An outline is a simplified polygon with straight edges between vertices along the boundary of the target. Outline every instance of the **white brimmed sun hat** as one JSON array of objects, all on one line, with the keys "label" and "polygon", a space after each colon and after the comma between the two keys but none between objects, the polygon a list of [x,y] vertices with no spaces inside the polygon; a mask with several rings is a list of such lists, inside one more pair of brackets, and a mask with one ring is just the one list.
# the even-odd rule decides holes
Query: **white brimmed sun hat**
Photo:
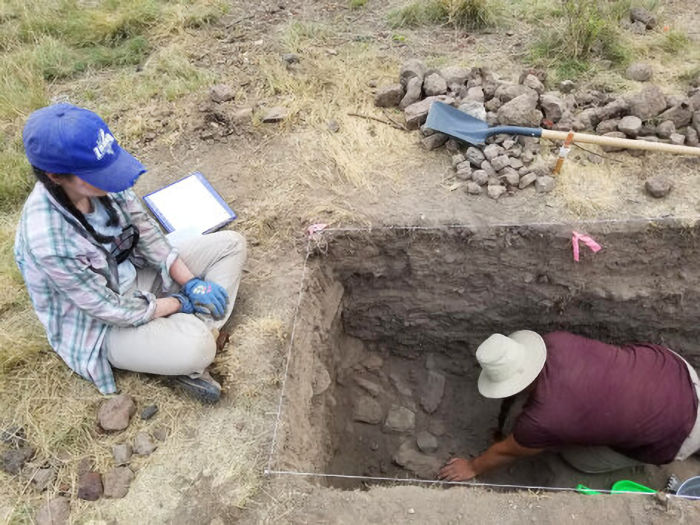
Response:
[{"label": "white brimmed sun hat", "polygon": [[478,380],[478,390],[486,398],[505,398],[520,392],[534,381],[544,366],[546,358],[546,345],[541,336],[535,332],[528,330],[521,330],[513,333],[506,337],[501,334],[493,334],[480,345],[475,353],[482,370]]}]

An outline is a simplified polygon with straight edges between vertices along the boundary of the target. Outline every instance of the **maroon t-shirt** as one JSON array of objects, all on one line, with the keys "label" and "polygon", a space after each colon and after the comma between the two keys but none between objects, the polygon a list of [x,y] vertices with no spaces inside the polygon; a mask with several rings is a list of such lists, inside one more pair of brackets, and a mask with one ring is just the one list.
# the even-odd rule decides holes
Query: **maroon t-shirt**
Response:
[{"label": "maroon t-shirt", "polygon": [[608,446],[629,457],[646,463],[664,464],[672,461],[695,423],[698,400],[685,363],[677,356],[662,346],[644,343],[615,346],[565,332],[555,332],[543,336],[547,349],[546,362],[535,383],[534,389],[515,423],[513,434],[516,441],[523,446],[533,448],[553,448],[572,445]]}]

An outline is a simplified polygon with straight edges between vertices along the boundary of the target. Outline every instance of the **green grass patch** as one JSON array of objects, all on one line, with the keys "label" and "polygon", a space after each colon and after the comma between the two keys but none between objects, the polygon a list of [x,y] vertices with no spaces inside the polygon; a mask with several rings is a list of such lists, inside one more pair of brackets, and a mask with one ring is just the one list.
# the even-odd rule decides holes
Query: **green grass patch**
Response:
[{"label": "green grass patch", "polygon": [[687,49],[691,42],[689,37],[683,32],[676,30],[669,30],[664,36],[660,46],[666,53],[673,54],[677,54]]},{"label": "green grass patch", "polygon": [[577,77],[593,68],[596,60],[608,60],[615,65],[624,65],[630,60],[632,52],[625,42],[619,30],[619,19],[628,13],[630,3],[625,0],[613,2],[599,2],[595,0],[565,0],[551,13],[550,18],[543,21],[543,36],[534,42],[530,50],[530,59],[537,65],[553,69],[558,79]]},{"label": "green grass patch", "polygon": [[497,3],[492,0],[432,0],[422,1],[418,0],[401,8],[395,9],[389,13],[389,22],[394,28],[407,27],[416,27],[424,25],[438,24],[445,25],[462,30],[480,29],[496,25],[498,10]]},{"label": "green grass patch", "polygon": [[367,4],[368,0],[349,0],[348,6],[349,4],[350,9],[360,9],[364,7]]}]

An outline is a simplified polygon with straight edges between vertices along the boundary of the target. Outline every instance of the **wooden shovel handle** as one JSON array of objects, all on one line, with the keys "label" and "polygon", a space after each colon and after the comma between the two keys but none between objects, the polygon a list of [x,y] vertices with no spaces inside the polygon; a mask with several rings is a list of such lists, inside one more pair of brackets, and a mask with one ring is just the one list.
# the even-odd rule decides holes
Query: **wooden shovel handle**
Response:
[{"label": "wooden shovel handle", "polygon": [[[695,147],[663,143],[651,142],[647,141],[594,135],[579,133],[574,133],[573,142],[597,144],[604,146],[611,146],[622,147],[628,149],[637,149],[662,152],[700,156],[700,147]],[[546,139],[563,141],[567,138],[568,132],[543,129],[541,137]]]}]

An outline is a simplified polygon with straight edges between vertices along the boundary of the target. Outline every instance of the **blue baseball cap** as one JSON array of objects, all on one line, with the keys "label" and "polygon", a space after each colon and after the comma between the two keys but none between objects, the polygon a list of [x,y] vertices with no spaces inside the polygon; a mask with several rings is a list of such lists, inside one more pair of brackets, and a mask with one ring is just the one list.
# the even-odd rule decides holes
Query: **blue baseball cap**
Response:
[{"label": "blue baseball cap", "polygon": [[73,174],[88,183],[106,192],[119,192],[131,187],[146,169],[137,159],[121,148],[103,120],[94,112],[66,103],[59,103],[36,110],[29,117],[24,127],[23,138],[26,156],[32,165],[49,173],[62,174]]}]

